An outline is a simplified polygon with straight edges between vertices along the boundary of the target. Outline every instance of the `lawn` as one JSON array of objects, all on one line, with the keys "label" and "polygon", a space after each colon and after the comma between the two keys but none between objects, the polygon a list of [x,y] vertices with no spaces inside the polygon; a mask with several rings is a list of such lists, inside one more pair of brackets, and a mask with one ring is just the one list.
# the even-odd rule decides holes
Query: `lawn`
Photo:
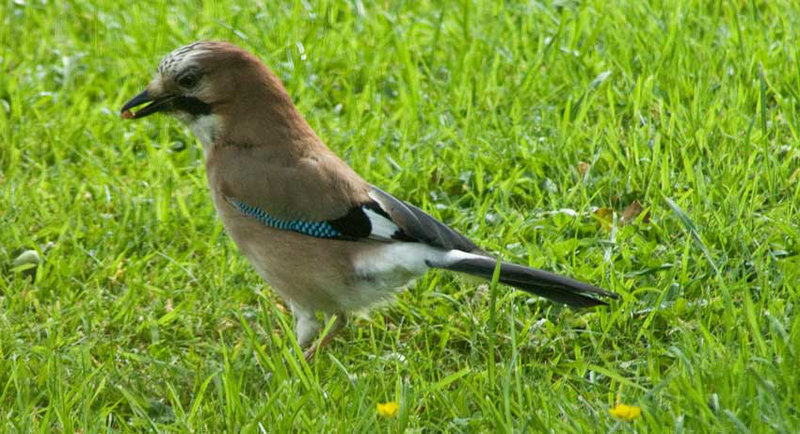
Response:
[{"label": "lawn", "polygon": [[[276,2],[186,2],[171,5],[141,2],[4,0],[0,5],[0,425],[10,432],[142,431],[487,432],[691,431],[796,432],[800,429],[800,51],[800,7],[793,1],[732,0],[460,2],[309,1],[286,6]],[[610,307],[577,312],[519,292],[441,272],[429,273],[390,305],[357,318],[309,365],[294,341],[292,314],[250,267],[225,234],[209,199],[201,148],[182,125],[162,115],[131,123],[120,119],[118,109],[149,81],[162,55],[196,39],[228,39],[258,54],[279,76],[319,136],[367,180],[433,214],[503,258],[580,278],[621,295]],[[608,412],[619,403],[642,407],[641,417],[627,423]],[[13,264],[22,251],[35,250],[42,260],[37,266]],[[375,405],[394,401],[400,405],[396,417],[381,417]]]}]

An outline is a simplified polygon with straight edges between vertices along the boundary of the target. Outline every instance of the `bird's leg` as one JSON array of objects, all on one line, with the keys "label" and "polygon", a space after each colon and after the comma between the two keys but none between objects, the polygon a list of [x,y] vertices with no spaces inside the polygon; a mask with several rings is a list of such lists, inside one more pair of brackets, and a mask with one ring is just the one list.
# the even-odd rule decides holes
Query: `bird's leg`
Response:
[{"label": "bird's leg", "polygon": [[332,314],[326,313],[325,316],[326,325],[333,317],[333,323],[328,331],[319,342],[308,348],[304,353],[307,362],[310,362],[319,350],[330,342],[344,327],[347,321],[345,315],[341,313]]},{"label": "bird's leg", "polygon": [[311,345],[318,332],[320,325],[313,310],[309,310],[293,303],[291,307],[296,319],[296,326],[295,330],[298,343],[301,348],[306,348]]}]

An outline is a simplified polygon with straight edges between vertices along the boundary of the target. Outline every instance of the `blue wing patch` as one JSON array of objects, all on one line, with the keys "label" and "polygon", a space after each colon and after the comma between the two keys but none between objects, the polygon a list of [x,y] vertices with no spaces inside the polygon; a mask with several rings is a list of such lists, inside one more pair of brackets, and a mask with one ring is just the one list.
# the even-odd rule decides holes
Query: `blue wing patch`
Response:
[{"label": "blue wing patch", "polygon": [[235,199],[227,198],[230,203],[243,214],[256,220],[265,225],[276,229],[294,231],[302,234],[319,238],[337,238],[343,234],[337,230],[327,221],[310,222],[301,220],[285,220],[279,219],[258,208],[245,204]]},{"label": "blue wing patch", "polygon": [[396,241],[407,242],[416,242],[417,240],[407,235],[380,206],[377,202],[373,201],[354,206],[344,216],[334,219],[321,221],[285,220],[274,217],[262,209],[252,206],[230,197],[226,197],[227,201],[244,215],[272,228],[297,232],[306,235],[319,238],[333,238],[352,241],[369,238],[386,242]]}]

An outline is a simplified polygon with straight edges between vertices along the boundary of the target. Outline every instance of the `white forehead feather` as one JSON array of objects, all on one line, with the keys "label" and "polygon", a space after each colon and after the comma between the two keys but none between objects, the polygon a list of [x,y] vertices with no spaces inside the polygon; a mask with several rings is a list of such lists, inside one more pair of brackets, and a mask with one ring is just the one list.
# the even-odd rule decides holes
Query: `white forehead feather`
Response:
[{"label": "white forehead feather", "polygon": [[209,52],[210,50],[210,45],[208,42],[200,41],[177,48],[165,56],[160,63],[158,67],[159,74],[164,75],[173,75],[177,72],[185,69],[199,56]]}]

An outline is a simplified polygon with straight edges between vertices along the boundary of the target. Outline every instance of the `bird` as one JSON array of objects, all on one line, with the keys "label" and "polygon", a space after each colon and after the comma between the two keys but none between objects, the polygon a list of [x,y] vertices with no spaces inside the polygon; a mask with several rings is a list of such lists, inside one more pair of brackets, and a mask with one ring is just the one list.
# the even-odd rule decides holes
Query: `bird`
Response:
[{"label": "bird", "polygon": [[[587,283],[542,270],[500,261],[462,234],[418,208],[367,182],[326,146],[298,110],[280,79],[258,57],[234,44],[221,41],[199,41],[178,48],[163,57],[154,76],[144,90],[122,106],[121,118],[138,120],[158,112],[173,116],[186,125],[202,145],[207,179],[212,201],[225,229],[258,274],[289,305],[294,317],[297,344],[311,355],[345,325],[348,314],[359,313],[393,299],[396,293],[431,269],[443,269],[491,280],[499,265],[499,283],[576,308],[604,305],[618,295]],[[330,332],[320,338],[320,315],[331,322]]]}]

